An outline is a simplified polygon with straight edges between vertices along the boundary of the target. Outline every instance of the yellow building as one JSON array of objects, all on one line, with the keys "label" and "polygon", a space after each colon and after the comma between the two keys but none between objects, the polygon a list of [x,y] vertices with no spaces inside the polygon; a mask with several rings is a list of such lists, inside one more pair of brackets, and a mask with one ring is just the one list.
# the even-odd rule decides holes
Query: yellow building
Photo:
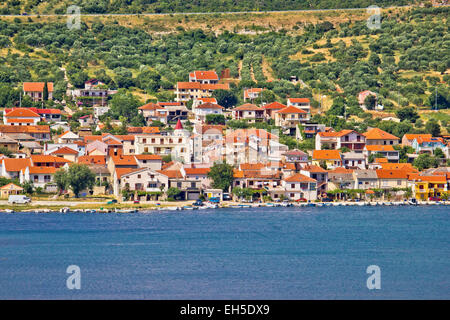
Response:
[{"label": "yellow building", "polygon": [[431,197],[442,197],[447,191],[447,181],[445,175],[431,176],[422,176],[416,175],[412,178],[414,182],[414,195],[417,200],[427,200]]}]

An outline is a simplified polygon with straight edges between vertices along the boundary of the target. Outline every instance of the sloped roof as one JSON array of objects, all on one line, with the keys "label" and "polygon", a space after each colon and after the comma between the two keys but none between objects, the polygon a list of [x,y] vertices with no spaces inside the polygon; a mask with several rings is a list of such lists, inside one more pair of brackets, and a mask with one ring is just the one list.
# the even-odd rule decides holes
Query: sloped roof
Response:
[{"label": "sloped roof", "polygon": [[333,160],[337,159],[341,160],[341,158],[339,150],[313,150],[313,153],[312,158],[316,160]]},{"label": "sloped roof", "polygon": [[[23,90],[26,92],[43,92],[44,86],[45,86],[45,82],[24,82],[23,85]],[[47,82],[48,93],[49,92],[53,92],[53,82]]]},{"label": "sloped roof", "polygon": [[301,109],[297,108],[293,106],[290,106],[278,111],[276,111],[276,113],[283,114],[290,114],[303,113],[307,113],[307,112]]},{"label": "sloped roof", "polygon": [[397,170],[399,169],[393,170],[381,169],[377,169],[376,171],[378,178],[383,179],[407,179],[408,177],[408,171],[404,170]]},{"label": "sloped roof", "polygon": [[284,179],[286,183],[287,182],[317,182],[317,180],[311,178],[305,175],[298,173]]},{"label": "sloped roof", "polygon": [[371,151],[379,152],[380,151],[395,151],[395,150],[392,145],[367,145],[365,146],[366,150]]},{"label": "sloped roof", "polygon": [[31,167],[32,164],[30,158],[22,158],[14,159],[10,158],[6,158],[2,160],[5,164],[5,168],[7,172],[18,172],[23,169],[27,167]]},{"label": "sloped roof", "polygon": [[253,104],[247,103],[232,109],[232,111],[262,111],[263,109]]},{"label": "sloped roof", "polygon": [[29,117],[40,118],[40,115],[33,111],[27,108],[14,108],[9,112],[5,114],[5,117],[10,118],[25,117]]},{"label": "sloped roof", "polygon": [[70,154],[77,155],[78,153],[79,152],[68,147],[64,146],[50,153],[53,154]]},{"label": "sloped roof", "polygon": [[288,101],[292,103],[310,103],[310,99],[308,98],[289,98]]},{"label": "sloped roof", "polygon": [[399,138],[389,133],[378,128],[373,128],[362,134],[369,140],[399,140]]},{"label": "sloped roof", "polygon": [[262,108],[265,109],[275,109],[273,110],[283,109],[287,107],[286,105],[280,103],[275,101],[275,102],[270,103],[263,106]]},{"label": "sloped roof", "polygon": [[209,70],[207,71],[195,71],[191,73],[190,74],[191,77],[195,77],[198,80],[219,80],[219,78],[215,70]]},{"label": "sloped roof", "polygon": [[223,107],[215,103],[208,102],[204,102],[206,103],[200,104],[200,105],[195,108],[197,109],[223,109]]}]

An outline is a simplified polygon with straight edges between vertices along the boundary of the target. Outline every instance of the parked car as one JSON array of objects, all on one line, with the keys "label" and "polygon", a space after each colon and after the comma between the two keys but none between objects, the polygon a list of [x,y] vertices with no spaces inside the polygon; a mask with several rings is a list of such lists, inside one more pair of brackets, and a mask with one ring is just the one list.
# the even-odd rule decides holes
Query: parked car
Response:
[{"label": "parked car", "polygon": [[134,200],[133,202],[134,204],[138,204],[141,202],[138,200]]},{"label": "parked car", "polygon": [[232,199],[231,195],[228,193],[224,193],[223,196],[223,200],[226,201],[231,201]]},{"label": "parked car", "polygon": [[10,195],[8,199],[8,203],[13,204],[26,204],[31,202],[31,199],[25,195]]},{"label": "parked car", "polygon": [[209,202],[214,203],[220,203],[220,198],[218,197],[212,197],[208,199]]},{"label": "parked car", "polygon": [[198,199],[199,200],[196,200],[193,204],[193,206],[203,206],[203,201]]},{"label": "parked car", "polygon": [[429,197],[429,201],[442,201],[442,198],[436,197]]},{"label": "parked car", "polygon": [[307,199],[305,198],[299,198],[301,199],[297,199],[296,202],[307,202]]},{"label": "parked car", "polygon": [[113,204],[117,203],[117,200],[115,199],[113,199],[109,201],[108,200],[107,204]]}]

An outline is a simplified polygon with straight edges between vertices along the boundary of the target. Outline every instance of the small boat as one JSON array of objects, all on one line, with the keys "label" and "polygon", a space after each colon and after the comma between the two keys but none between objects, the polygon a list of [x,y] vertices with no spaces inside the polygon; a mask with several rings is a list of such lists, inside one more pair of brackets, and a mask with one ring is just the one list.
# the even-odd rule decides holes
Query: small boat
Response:
[{"label": "small boat", "polygon": [[309,207],[316,207],[316,204],[314,203],[307,203],[306,206]]},{"label": "small boat", "polygon": [[69,208],[67,207],[63,207],[65,208],[62,208],[58,211],[61,213],[68,213],[69,212]]},{"label": "small boat", "polygon": [[14,210],[9,209],[5,209],[4,212],[7,213],[14,213]]}]

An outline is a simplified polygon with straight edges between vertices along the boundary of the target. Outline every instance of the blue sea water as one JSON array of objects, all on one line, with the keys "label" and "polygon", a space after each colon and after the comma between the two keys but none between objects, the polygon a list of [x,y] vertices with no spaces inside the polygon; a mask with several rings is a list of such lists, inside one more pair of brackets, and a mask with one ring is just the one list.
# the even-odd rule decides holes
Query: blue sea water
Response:
[{"label": "blue sea water", "polygon": [[[450,209],[445,206],[400,207],[263,208],[202,210],[198,211],[156,211],[135,214],[29,213],[0,214],[0,299],[450,299]],[[366,285],[367,278],[366,267],[377,264],[381,270],[381,290],[369,290]],[[81,271],[81,290],[69,290],[66,286],[68,265],[78,265]]]}]

